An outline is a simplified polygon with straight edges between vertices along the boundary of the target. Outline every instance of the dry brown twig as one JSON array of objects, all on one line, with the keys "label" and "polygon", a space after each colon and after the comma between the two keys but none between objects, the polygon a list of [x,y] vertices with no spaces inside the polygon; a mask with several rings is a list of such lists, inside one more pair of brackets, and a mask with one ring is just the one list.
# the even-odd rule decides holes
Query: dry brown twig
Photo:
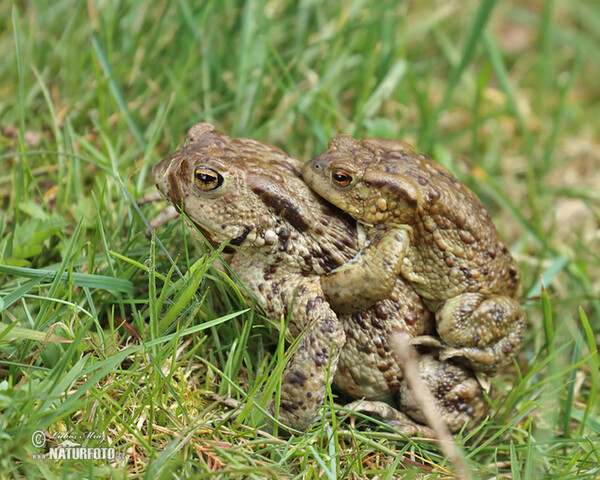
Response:
[{"label": "dry brown twig", "polygon": [[447,426],[437,410],[434,398],[422,379],[419,370],[417,353],[411,344],[408,336],[403,334],[395,334],[391,340],[391,344],[406,381],[416,400],[419,404],[430,428],[434,431],[441,449],[444,454],[455,467],[457,477],[464,480],[471,480],[464,458],[458,449]]}]

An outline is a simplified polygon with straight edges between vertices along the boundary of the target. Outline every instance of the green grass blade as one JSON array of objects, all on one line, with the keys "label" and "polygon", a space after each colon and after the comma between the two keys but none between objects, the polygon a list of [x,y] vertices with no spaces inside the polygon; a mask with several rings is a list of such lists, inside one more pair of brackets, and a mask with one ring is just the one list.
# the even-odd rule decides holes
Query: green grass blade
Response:
[{"label": "green grass blade", "polygon": [[[15,289],[15,290],[3,297],[0,297],[0,312],[2,312],[13,304],[34,288],[46,278],[50,275],[46,273],[36,277]],[[2,270],[4,266],[0,264],[0,273],[9,273]],[[20,268],[18,267],[6,267],[9,269]]]},{"label": "green grass blade", "polygon": [[108,81],[109,87],[116,103],[124,117],[139,146],[144,150],[146,147],[146,142],[143,135],[131,113],[121,89],[114,75],[108,58],[101,45],[97,32],[92,32],[92,45],[104,73]]},{"label": "green grass blade", "polygon": [[513,476],[513,480],[521,480],[521,468],[519,463],[519,459],[516,451],[514,443],[510,443],[510,451],[511,467],[511,471]]},{"label": "green grass blade", "polygon": [[468,38],[464,47],[460,61],[453,69],[448,79],[444,95],[435,112],[432,119],[428,124],[428,128],[424,132],[421,139],[421,146],[423,150],[430,151],[434,140],[436,129],[436,123],[440,113],[446,109],[459,82],[462,75],[471,61],[475,52],[477,46],[489,21],[491,13],[498,0],[487,0],[480,3],[480,7],[471,27]]},{"label": "green grass blade", "polygon": [[16,338],[34,340],[43,342],[70,343],[72,340],[56,335],[21,327],[13,326],[16,322],[12,323],[14,324],[8,325],[0,323],[0,339],[5,336],[3,332],[9,333]]},{"label": "green grass blade", "polygon": [[[74,273],[64,272],[59,276],[59,283],[68,284],[72,281],[75,286],[106,290],[113,292],[123,292],[133,296],[134,294],[133,285],[130,281],[116,278],[93,274]],[[0,273],[21,277],[36,279],[40,282],[44,279],[47,279],[54,282],[57,272],[48,270],[27,268],[23,267],[16,267],[5,265],[0,265]]]},{"label": "green grass blade", "polygon": [[184,286],[173,300],[171,305],[161,320],[158,326],[158,333],[160,334],[164,333],[167,329],[175,320],[178,315],[188,306],[189,302],[196,292],[206,272],[208,263],[206,257],[202,257],[191,267],[189,279],[184,279]]},{"label": "green grass blade", "polygon": [[588,343],[588,347],[590,351],[590,355],[588,363],[590,370],[590,377],[591,383],[589,395],[583,417],[581,419],[580,435],[583,436],[585,431],[586,426],[588,426],[588,419],[593,409],[596,409],[596,415],[598,415],[597,406],[598,391],[600,387],[600,360],[596,343],[596,337],[589,321],[582,307],[580,307],[579,312],[581,321],[586,337]]}]

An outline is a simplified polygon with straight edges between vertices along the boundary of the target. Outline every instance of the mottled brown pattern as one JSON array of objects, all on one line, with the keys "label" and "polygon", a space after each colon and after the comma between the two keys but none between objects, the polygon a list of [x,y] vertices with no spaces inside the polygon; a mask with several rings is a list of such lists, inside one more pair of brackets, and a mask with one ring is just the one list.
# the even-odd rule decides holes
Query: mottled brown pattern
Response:
[{"label": "mottled brown pattern", "polygon": [[[369,309],[350,315],[337,314],[323,295],[321,278],[354,257],[359,249],[358,234],[354,220],[342,211],[319,198],[304,183],[300,176],[301,163],[275,147],[250,139],[230,139],[208,124],[197,124],[190,131],[187,145],[165,158],[154,170],[157,187],[169,201],[178,203],[194,225],[207,235],[214,246],[228,240],[231,254],[228,264],[262,309],[278,324],[282,316],[289,319],[288,329],[294,337],[302,335],[299,346],[283,373],[280,418],[285,425],[300,429],[306,429],[317,414],[318,405],[325,401],[327,369],[339,388],[357,398],[388,399],[400,404],[400,392],[403,382],[401,372],[387,344],[388,336],[397,331],[420,336],[434,333],[431,315],[417,294],[398,278],[389,296]],[[194,180],[195,168],[210,169],[223,177],[222,185],[211,192],[196,187]],[[464,420],[477,421],[487,412],[481,396],[475,391],[471,417]],[[421,431],[413,420],[390,408],[386,412],[395,412],[403,421],[397,426],[411,432]],[[430,390],[436,393],[449,380],[429,378]],[[440,401],[439,412],[450,421],[454,410]],[[463,367],[456,366],[466,378],[473,380],[472,374]]]},{"label": "mottled brown pattern", "polygon": [[[467,362],[472,368],[492,373],[511,362],[522,342],[526,323],[524,312],[518,301],[521,292],[520,275],[516,264],[492,223],[490,215],[476,195],[453,176],[451,172],[428,157],[417,153],[405,144],[386,139],[366,139],[360,142],[347,135],[339,135],[330,142],[329,150],[310,161],[302,168],[305,181],[319,194],[370,227],[366,230],[370,239],[377,237],[359,256],[322,283],[328,298],[338,298],[337,291],[348,292],[352,284],[364,285],[360,295],[343,305],[335,305],[340,310],[363,309],[388,295],[394,279],[400,274],[436,314],[437,332],[443,341],[441,358],[457,357]],[[337,184],[335,178],[345,174],[352,178],[349,186]],[[492,310],[490,304],[495,304],[502,309]],[[365,280],[379,277],[379,283]],[[383,262],[382,258],[388,258],[393,264]]]}]

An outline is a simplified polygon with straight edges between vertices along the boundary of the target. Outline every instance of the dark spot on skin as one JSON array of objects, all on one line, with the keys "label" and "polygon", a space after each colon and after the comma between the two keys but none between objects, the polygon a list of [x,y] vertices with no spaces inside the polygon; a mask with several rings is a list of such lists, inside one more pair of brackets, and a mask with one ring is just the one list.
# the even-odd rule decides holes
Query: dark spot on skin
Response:
[{"label": "dark spot on skin", "polygon": [[277,269],[278,268],[274,265],[272,265],[264,269],[264,274],[263,278],[266,280],[270,280],[271,279],[273,274],[276,273]]},{"label": "dark spot on skin", "polygon": [[341,240],[337,238],[335,240],[334,238],[333,244],[335,248],[341,251],[344,251],[347,247],[347,245]]},{"label": "dark spot on skin", "polygon": [[307,398],[312,398],[313,395],[312,392],[307,392],[307,395],[306,393]]},{"label": "dark spot on skin", "polygon": [[382,330],[384,329],[384,325],[380,320],[378,317],[373,317],[371,322],[374,327],[380,330]]},{"label": "dark spot on skin", "polygon": [[365,329],[365,324],[363,316],[359,313],[360,314],[353,315],[353,317],[354,321],[359,328],[363,330]]},{"label": "dark spot on skin", "polygon": [[320,329],[321,332],[325,334],[332,334],[335,330],[333,318],[329,317],[328,317],[323,320],[323,324]]},{"label": "dark spot on skin", "polygon": [[280,407],[285,410],[292,413],[298,409],[299,405],[293,402],[287,401],[282,399],[280,402]]},{"label": "dark spot on skin", "polygon": [[417,176],[418,183],[423,186],[427,185],[429,183],[427,179],[419,175],[420,176]]},{"label": "dark spot on skin", "polygon": [[388,369],[389,371],[390,366],[387,362],[383,362],[378,365],[379,372],[386,372]]},{"label": "dark spot on skin", "polygon": [[509,273],[511,276],[512,277],[516,277],[518,275],[518,271],[515,266],[511,265],[509,268]]},{"label": "dark spot on skin", "polygon": [[306,306],[306,313],[309,314],[314,309],[316,305],[321,304],[324,302],[324,298],[320,296],[318,296],[313,299],[307,301]]},{"label": "dark spot on skin", "polygon": [[280,244],[280,249],[281,251],[285,251],[288,247],[289,241],[291,235],[289,230],[283,228],[278,232],[278,236]]},{"label": "dark spot on skin", "polygon": [[321,349],[317,349],[315,352],[313,359],[314,364],[318,367],[319,367],[323,366],[327,364],[328,357],[326,352],[325,352]]},{"label": "dark spot on skin", "polygon": [[241,245],[241,244],[246,238],[252,229],[250,226],[244,226],[244,230],[242,234],[239,236],[235,238],[230,241],[230,244],[237,246]]},{"label": "dark spot on skin", "polygon": [[376,304],[375,309],[377,316],[380,320],[385,320],[389,317],[389,312],[385,304],[381,302],[380,302]]},{"label": "dark spot on skin", "polygon": [[291,384],[304,386],[304,384],[306,380],[306,376],[300,371],[296,370],[297,371],[289,372],[286,376],[286,378],[287,382]]},{"label": "dark spot on skin", "polygon": [[284,218],[295,228],[302,233],[310,229],[310,222],[305,218],[302,215],[297,204],[294,204],[290,198],[280,196],[269,190],[256,186],[251,189],[266,205],[274,210],[276,214]]},{"label": "dark spot on skin", "polygon": [[277,267],[276,267],[273,265],[272,265],[264,269],[265,274],[263,276],[264,279],[267,280],[271,280],[271,278],[276,271],[277,271]]},{"label": "dark spot on skin", "polygon": [[405,319],[405,323],[408,325],[412,325],[417,321],[418,317],[414,313],[410,312],[411,313],[406,314]]},{"label": "dark spot on skin", "polygon": [[321,250],[312,250],[311,253],[312,257],[317,261],[319,265],[324,271],[324,273],[328,274],[339,265],[334,259],[330,252],[325,248],[321,246]]}]

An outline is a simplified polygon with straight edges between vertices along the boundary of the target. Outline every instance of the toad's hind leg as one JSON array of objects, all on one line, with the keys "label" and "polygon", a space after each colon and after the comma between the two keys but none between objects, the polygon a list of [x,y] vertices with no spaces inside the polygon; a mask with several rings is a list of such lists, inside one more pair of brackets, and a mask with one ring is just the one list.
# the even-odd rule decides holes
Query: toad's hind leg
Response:
[{"label": "toad's hind leg", "polygon": [[[481,386],[471,371],[467,368],[449,361],[442,361],[430,354],[421,354],[417,361],[417,367],[424,387],[429,391],[427,395],[432,403],[436,414],[441,417],[451,432],[456,432],[465,426],[472,428],[480,422],[488,414],[488,407]],[[399,386],[395,394],[397,409],[384,402],[378,401],[358,400],[344,407],[364,414],[377,416],[384,422],[404,434],[409,436],[420,435],[430,437],[435,436],[431,428],[425,425],[427,421],[422,403],[420,403],[405,379],[401,379]]]},{"label": "toad's hind leg", "polygon": [[[429,391],[437,413],[444,421],[451,432],[456,432],[465,426],[472,428],[479,423],[488,414],[488,406],[481,386],[470,369],[450,361],[444,361],[431,354],[421,354],[418,358],[418,367],[422,381]],[[397,402],[401,410],[417,421],[425,423],[426,419],[423,407],[417,399],[418,398],[409,387],[407,381],[401,383],[397,396]]]},{"label": "toad's hind leg", "polygon": [[518,301],[511,297],[499,295],[487,296],[476,293],[465,293],[446,301],[436,313],[436,323],[439,336],[448,347],[439,353],[441,359],[455,358],[464,360],[474,370],[492,374],[511,362],[523,342],[526,325],[525,313]]},{"label": "toad's hind leg", "polygon": [[402,266],[402,262],[408,249],[408,236],[406,231],[401,229],[394,229],[381,233],[375,229],[371,229],[369,236],[369,246],[359,252],[355,258],[335,270],[329,275],[321,278],[321,284],[324,292],[333,309],[339,313],[354,313],[365,310],[373,305],[378,301],[388,298],[394,287]]},{"label": "toad's hind leg", "polygon": [[286,307],[291,309],[289,313],[290,319],[288,328],[294,337],[302,336],[298,347],[284,370],[282,378],[279,419],[283,424],[299,430],[306,430],[317,416],[319,405],[323,405],[327,389],[327,382],[332,380],[337,369],[340,352],[345,342],[345,334],[339,320],[325,299],[317,277],[312,278],[293,275],[282,282],[278,282],[277,288]]}]

